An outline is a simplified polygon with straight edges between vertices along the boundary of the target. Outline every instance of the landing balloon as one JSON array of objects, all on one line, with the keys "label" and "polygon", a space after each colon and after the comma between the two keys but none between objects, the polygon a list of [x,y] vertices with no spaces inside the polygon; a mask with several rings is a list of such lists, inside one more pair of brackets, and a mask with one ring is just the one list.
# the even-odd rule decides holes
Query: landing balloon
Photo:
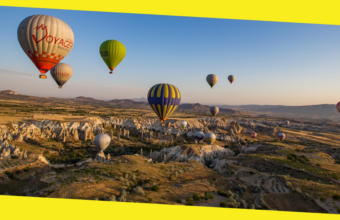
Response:
[{"label": "landing balloon", "polygon": [[55,17],[46,15],[34,15],[26,18],[21,22],[18,28],[17,34],[19,43],[23,50],[31,60],[41,73],[39,78],[45,79],[47,78],[46,73],[67,56],[73,47],[74,41],[74,35],[72,29],[63,21]]},{"label": "landing balloon", "polygon": [[217,75],[213,74],[209,74],[206,78],[206,80],[211,87],[211,88],[218,82],[218,78]]},{"label": "landing balloon", "polygon": [[212,115],[212,116],[216,116],[219,112],[219,108],[215,106],[212,106],[210,109],[210,111]]},{"label": "landing balloon", "polygon": [[257,137],[257,133],[256,132],[252,132],[251,134],[252,138],[256,138]]},{"label": "landing balloon", "polygon": [[204,133],[200,131],[196,131],[194,134],[195,141],[196,140],[199,142],[203,140],[205,136]]},{"label": "landing balloon", "polygon": [[102,58],[108,67],[111,71],[108,73],[112,74],[114,72],[113,71],[124,58],[126,53],[126,49],[124,45],[120,42],[116,40],[108,40],[104,42],[103,42],[100,47],[100,54]]},{"label": "landing balloon", "polygon": [[178,107],[180,105],[181,97],[180,91],[179,91],[177,87],[170,84],[166,84],[162,83],[164,84],[157,84],[151,87],[147,95],[149,105],[159,118],[161,122],[165,121]]},{"label": "landing balloon", "polygon": [[213,133],[206,133],[205,136],[205,142],[207,142],[209,144],[213,144],[214,143],[216,139],[216,135]]},{"label": "landing balloon", "polygon": [[53,67],[50,71],[52,78],[55,80],[59,87],[57,88],[62,89],[62,86],[72,77],[73,73],[72,67],[69,65],[65,63],[58,63],[57,65]]},{"label": "landing balloon", "polygon": [[185,121],[181,121],[180,123],[182,128],[185,129],[187,125],[187,122]]},{"label": "landing balloon", "polygon": [[286,135],[284,133],[280,132],[279,134],[278,132],[278,136],[281,142],[282,141],[285,139]]},{"label": "landing balloon", "polygon": [[109,135],[105,134],[99,134],[95,137],[94,141],[94,145],[95,144],[98,151],[103,152],[109,145],[111,141],[111,139]]},{"label": "landing balloon", "polygon": [[228,79],[231,84],[232,84],[235,79],[236,78],[232,75],[228,76]]}]

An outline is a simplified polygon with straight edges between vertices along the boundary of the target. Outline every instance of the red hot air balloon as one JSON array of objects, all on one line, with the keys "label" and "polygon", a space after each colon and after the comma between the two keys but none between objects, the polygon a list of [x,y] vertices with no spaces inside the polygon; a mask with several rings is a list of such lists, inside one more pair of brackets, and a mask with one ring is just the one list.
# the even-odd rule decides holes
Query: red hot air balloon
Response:
[{"label": "red hot air balloon", "polygon": [[336,106],[337,111],[340,113],[340,102],[338,102]]},{"label": "red hot air balloon", "polygon": [[57,18],[51,16],[45,15],[34,15],[28,17],[21,22],[18,28],[17,34],[20,45],[24,51],[41,73],[40,78],[46,79],[47,77],[45,74],[63,59],[70,52],[73,47],[74,41],[74,37],[72,29],[63,21]]},{"label": "red hot air balloon", "polygon": [[256,138],[257,137],[257,133],[256,132],[252,132],[251,134],[252,138]]}]

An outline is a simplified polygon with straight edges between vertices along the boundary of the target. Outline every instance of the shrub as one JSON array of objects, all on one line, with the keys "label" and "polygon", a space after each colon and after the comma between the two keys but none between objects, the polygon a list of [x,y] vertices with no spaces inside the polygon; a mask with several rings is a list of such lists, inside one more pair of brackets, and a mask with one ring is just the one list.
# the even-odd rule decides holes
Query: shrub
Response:
[{"label": "shrub", "polygon": [[320,201],[325,202],[326,200],[326,198],[325,197],[322,197],[321,196]]},{"label": "shrub", "polygon": [[176,202],[182,204],[182,200],[181,199],[177,199]]},{"label": "shrub", "polygon": [[187,205],[192,205],[190,206],[194,205],[194,202],[192,198],[188,197],[186,201],[187,201]]},{"label": "shrub", "polygon": [[148,203],[152,203],[153,199],[152,198],[148,198]]},{"label": "shrub", "polygon": [[160,189],[161,188],[157,185],[153,185],[155,186],[152,186],[151,190],[154,191],[158,192]]},{"label": "shrub", "polygon": [[220,207],[227,207],[227,203],[224,201],[222,202],[220,202]]},{"label": "shrub", "polygon": [[205,195],[205,199],[209,200],[210,199],[214,200],[212,199],[214,199],[214,195],[208,192],[206,192]]},{"label": "shrub", "polygon": [[196,192],[193,196],[194,201],[200,201],[201,199],[201,198]]},{"label": "shrub", "polygon": [[164,170],[165,168],[165,166],[163,165],[161,165],[161,170]]},{"label": "shrub", "polygon": [[229,197],[229,195],[225,192],[220,190],[216,191],[219,193],[217,194],[225,197]]},{"label": "shrub", "polygon": [[335,200],[340,200],[340,195],[338,194],[334,194],[332,198]]}]

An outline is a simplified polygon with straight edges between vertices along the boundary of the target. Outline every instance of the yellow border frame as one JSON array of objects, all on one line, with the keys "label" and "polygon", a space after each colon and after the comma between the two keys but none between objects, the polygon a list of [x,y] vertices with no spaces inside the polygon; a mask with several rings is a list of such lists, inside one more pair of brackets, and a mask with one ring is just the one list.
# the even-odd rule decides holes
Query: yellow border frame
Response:
[{"label": "yellow border frame", "polygon": [[[158,0],[136,1],[114,1],[110,0],[80,1],[61,0],[57,1],[43,1],[39,0],[31,1],[24,0],[8,1],[1,0],[0,6],[42,8],[91,11],[144,14],[198,17],[220,18],[285,22],[340,25],[339,7],[340,1],[334,1],[324,0],[319,2],[302,0],[298,1],[288,0],[268,0],[218,1],[214,0],[206,1],[181,0],[163,1]],[[187,219],[225,219],[229,218],[250,219],[317,219],[338,220],[340,215],[334,214],[323,214],[277,211],[269,211],[242,209],[195,207],[172,205],[166,205],[135,203],[109,202],[63,199],[58,199],[8,196],[0,196],[1,211],[2,209],[1,219],[42,219],[46,220],[59,219],[104,219],[108,218],[137,219]]]}]

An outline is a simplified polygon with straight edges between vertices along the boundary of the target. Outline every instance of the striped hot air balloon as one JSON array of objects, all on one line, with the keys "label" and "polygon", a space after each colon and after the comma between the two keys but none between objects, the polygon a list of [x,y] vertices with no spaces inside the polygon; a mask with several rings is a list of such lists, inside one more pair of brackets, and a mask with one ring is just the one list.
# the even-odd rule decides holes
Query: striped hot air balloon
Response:
[{"label": "striped hot air balloon", "polygon": [[39,77],[45,79],[48,77],[44,75],[64,58],[66,57],[73,47],[74,41],[74,35],[72,29],[63,21],[55,17],[46,15],[34,15],[28,17],[21,22],[18,28],[17,34],[19,43],[22,48],[27,55],[39,70],[41,74]]},{"label": "striped hot air balloon", "polygon": [[112,74],[114,72],[113,71],[124,58],[126,53],[126,49],[124,45],[120,42],[116,40],[108,40],[104,42],[103,42],[100,47],[100,54],[102,58],[108,67],[111,71],[108,73]]},{"label": "striped hot air balloon", "polygon": [[181,97],[180,90],[179,92],[178,88],[172,85],[162,83],[164,84],[157,84],[151,87],[147,95],[148,102],[152,109],[157,115],[162,123],[164,121],[178,108],[179,104],[180,106]]},{"label": "striped hot air balloon", "polygon": [[216,116],[219,112],[219,108],[215,106],[212,106],[210,109],[210,111],[212,115],[212,116]]},{"label": "striped hot air balloon", "polygon": [[59,63],[50,70],[51,75],[54,80],[55,80],[59,87],[60,90],[64,84],[72,77],[73,71],[71,66],[65,63]]}]

